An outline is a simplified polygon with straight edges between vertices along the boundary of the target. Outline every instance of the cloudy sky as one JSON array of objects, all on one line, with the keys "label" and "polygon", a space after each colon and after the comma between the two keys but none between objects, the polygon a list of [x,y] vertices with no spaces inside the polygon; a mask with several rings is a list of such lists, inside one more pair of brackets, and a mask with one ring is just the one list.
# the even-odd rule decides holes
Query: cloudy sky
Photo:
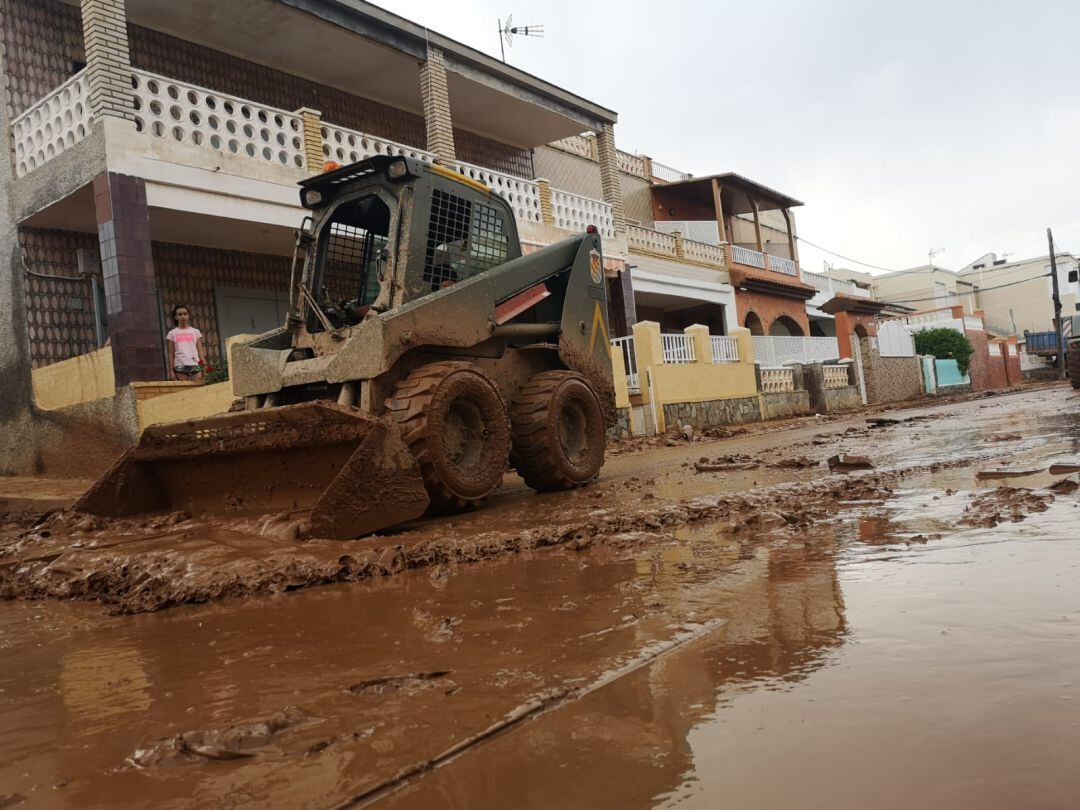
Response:
[{"label": "cloudy sky", "polygon": [[[800,236],[843,255],[891,269],[924,264],[933,248],[936,263],[956,270],[987,251],[1010,252],[1013,259],[1046,254],[1045,228],[1052,225],[1059,248],[1080,252],[1080,43],[1080,4],[1074,0],[887,2],[836,0],[752,2],[615,2],[611,0],[465,0],[437,4],[422,0],[375,0],[379,5],[485,52],[497,55],[496,19],[512,12],[515,23],[543,23],[545,39],[518,41],[506,54],[512,64],[618,112],[617,145],[698,175],[736,170],[806,202],[796,215]],[[801,255],[805,269],[820,270],[824,261],[866,270],[802,244]]]}]

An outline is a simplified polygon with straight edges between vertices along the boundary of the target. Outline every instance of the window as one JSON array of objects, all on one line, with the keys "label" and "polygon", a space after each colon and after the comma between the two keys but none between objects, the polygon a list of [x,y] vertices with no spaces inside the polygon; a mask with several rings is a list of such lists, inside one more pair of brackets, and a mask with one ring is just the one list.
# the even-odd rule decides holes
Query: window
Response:
[{"label": "window", "polygon": [[389,228],[389,208],[375,196],[367,196],[341,205],[334,213],[333,218],[323,231],[323,264],[318,289],[321,300],[332,307],[344,305],[367,306],[376,301],[379,291],[378,265],[381,253],[386,245]]},{"label": "window", "polygon": [[432,197],[432,207],[426,248],[423,278],[432,291],[472,276],[506,261],[508,256],[508,244],[502,217],[494,207],[476,203],[440,190],[434,190]]}]

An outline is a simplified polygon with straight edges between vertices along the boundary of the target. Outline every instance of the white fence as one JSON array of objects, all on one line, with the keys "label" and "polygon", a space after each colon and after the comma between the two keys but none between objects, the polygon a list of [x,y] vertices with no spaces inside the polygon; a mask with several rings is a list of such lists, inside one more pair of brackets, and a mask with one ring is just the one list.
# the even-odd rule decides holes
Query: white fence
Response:
[{"label": "white fence", "polygon": [[731,247],[733,261],[738,263],[755,267],[765,270],[765,255],[760,252],[737,245],[732,244]]},{"label": "white fence", "polygon": [[694,342],[691,336],[681,333],[661,334],[664,363],[673,364],[682,364],[693,363],[696,359]]},{"label": "white fence", "polygon": [[712,353],[712,360],[714,364],[733,362],[738,362],[739,358],[738,347],[738,343],[735,338],[726,336],[711,336],[710,338]]},{"label": "white fence", "polygon": [[555,227],[575,232],[585,231],[588,225],[595,225],[603,238],[614,238],[614,229],[610,204],[600,201],[552,188],[552,210]]},{"label": "white fence", "polygon": [[980,331],[986,330],[981,316],[975,315],[965,315],[963,318],[963,322],[965,330]]},{"label": "white fence", "polygon": [[793,369],[781,368],[763,368],[761,371],[761,388],[764,393],[770,393],[790,391],[795,391],[795,386],[794,373]]},{"label": "white fence", "polygon": [[824,388],[829,389],[842,388],[850,385],[849,371],[847,365],[827,365],[823,367]]},{"label": "white fence", "polygon": [[85,68],[71,77],[49,94],[12,121],[12,130],[15,153],[15,168],[17,176],[24,176],[80,141],[88,134],[90,125],[89,87]]},{"label": "white fence", "polygon": [[610,340],[617,352],[621,352],[627,377],[627,385],[630,393],[640,393],[640,384],[636,361],[634,339],[633,335]]},{"label": "white fence", "polygon": [[633,225],[627,226],[628,242],[630,247],[639,249],[643,251],[676,257],[676,240],[674,236],[651,229]]},{"label": "white fence", "polygon": [[792,260],[786,258],[775,256],[770,254],[768,258],[770,270],[791,276],[798,276],[797,264]]},{"label": "white fence", "polygon": [[453,168],[464,176],[487,185],[497,194],[505,199],[514,211],[520,221],[542,222],[540,206],[540,191],[537,183],[506,174],[467,163],[459,161],[453,164]]},{"label": "white fence", "polygon": [[586,158],[592,158],[592,148],[591,139],[581,135],[576,135],[567,137],[551,143],[550,145],[567,152]]},{"label": "white fence", "polygon": [[690,178],[690,174],[678,170],[654,160],[652,163],[654,177],[665,182],[680,182]]},{"label": "white fence", "polygon": [[644,178],[646,173],[644,160],[639,156],[617,150],[616,157],[618,168],[622,171],[626,173]]},{"label": "white fence", "polygon": [[433,153],[339,126],[323,123],[321,128],[323,140],[323,152],[326,159],[346,165],[378,155],[393,156],[404,156],[431,163],[435,160]]},{"label": "white fence", "polygon": [[151,135],[228,154],[243,155],[283,166],[303,169],[306,165],[301,117],[292,112],[260,104],[139,70],[132,70],[136,129]]},{"label": "white fence", "polygon": [[885,357],[915,356],[914,340],[909,329],[898,321],[886,321],[878,324],[877,337],[877,345],[880,356]]},{"label": "white fence", "polygon": [[839,359],[838,340],[834,337],[767,336],[753,336],[751,340],[754,347],[756,363],[767,368],[778,368],[790,363],[804,363],[822,362]]}]

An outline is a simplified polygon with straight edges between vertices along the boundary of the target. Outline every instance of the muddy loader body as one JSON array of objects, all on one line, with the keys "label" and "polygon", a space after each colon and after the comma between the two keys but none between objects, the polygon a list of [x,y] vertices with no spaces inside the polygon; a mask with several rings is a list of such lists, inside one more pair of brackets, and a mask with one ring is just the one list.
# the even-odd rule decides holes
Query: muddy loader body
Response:
[{"label": "muddy loader body", "polygon": [[312,213],[299,233],[286,324],[232,350],[230,371],[234,393],[243,400],[243,411],[209,419],[151,428],[84,497],[76,508],[109,516],[182,509],[200,513],[295,512],[304,516],[312,536],[357,537],[421,515],[429,508],[450,512],[478,504],[497,487],[509,462],[534,490],[566,489],[593,481],[603,463],[605,431],[614,421],[606,288],[599,236],[592,230],[523,256],[512,208],[489,188],[445,168],[406,158],[376,157],[303,181],[300,200]]}]

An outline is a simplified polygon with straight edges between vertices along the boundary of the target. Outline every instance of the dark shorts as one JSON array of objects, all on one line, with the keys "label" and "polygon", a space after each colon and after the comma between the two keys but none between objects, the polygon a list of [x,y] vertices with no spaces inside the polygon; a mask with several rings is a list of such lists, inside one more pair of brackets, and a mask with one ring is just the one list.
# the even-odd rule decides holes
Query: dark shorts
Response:
[{"label": "dark shorts", "polygon": [[195,365],[189,365],[187,366],[180,366],[174,367],[174,372],[189,375],[193,375],[198,373],[202,373],[203,369],[201,366]]}]

